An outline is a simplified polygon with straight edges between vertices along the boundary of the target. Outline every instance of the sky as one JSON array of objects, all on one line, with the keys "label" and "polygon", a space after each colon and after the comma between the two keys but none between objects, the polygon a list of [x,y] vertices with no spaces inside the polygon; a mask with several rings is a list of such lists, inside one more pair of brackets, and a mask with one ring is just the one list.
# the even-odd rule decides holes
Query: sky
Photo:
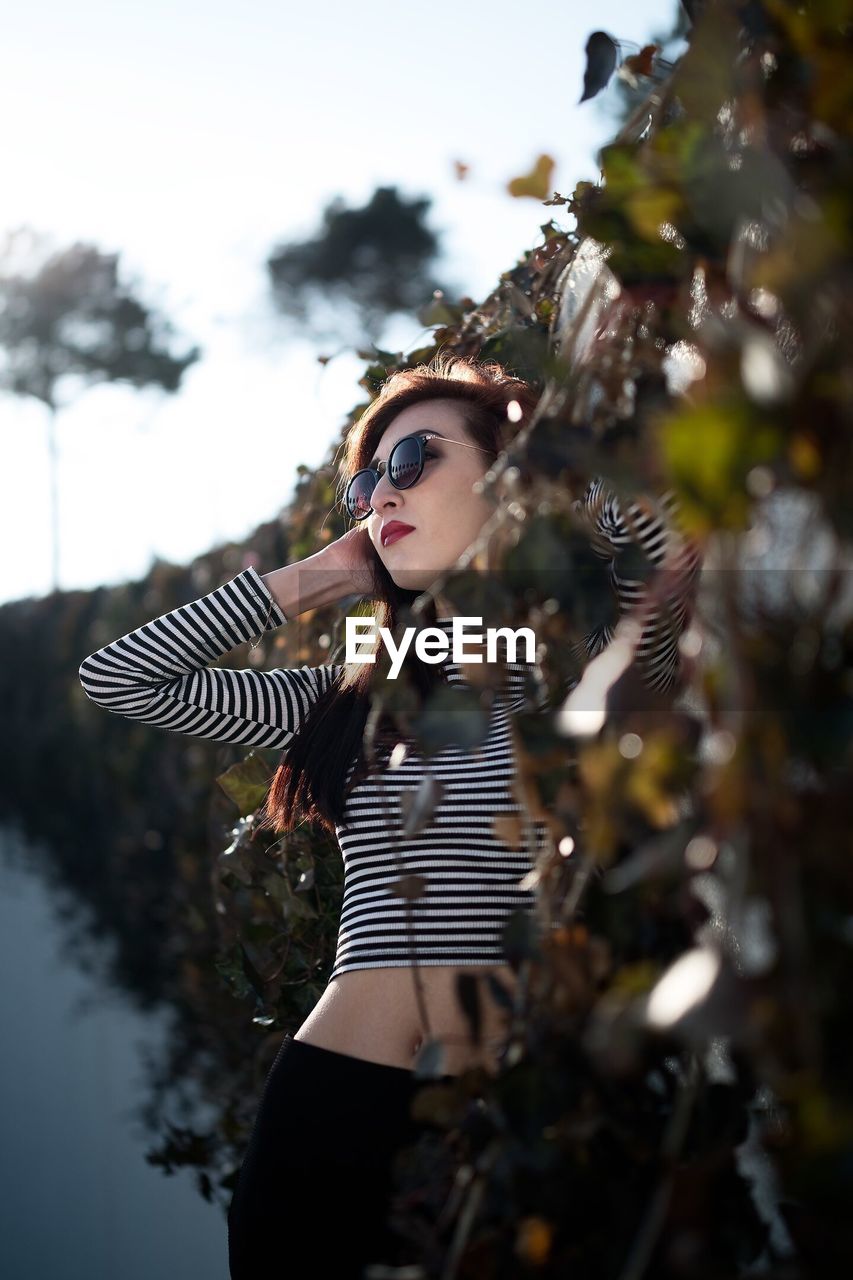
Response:
[{"label": "sky", "polygon": [[[277,318],[270,304],[263,261],[276,244],[314,236],[328,201],[340,194],[351,208],[364,205],[379,185],[396,185],[405,198],[430,197],[427,224],[439,235],[443,256],[435,272],[479,301],[540,237],[539,227],[552,217],[568,227],[563,208],[508,196],[504,186],[546,151],[556,162],[552,188],[565,194],[581,179],[597,179],[596,152],[614,130],[601,99],[579,105],[586,39],[595,26],[633,47],[673,25],[675,0],[599,0],[594,12],[554,0],[495,0],[487,7],[443,0],[415,7],[383,0],[310,6],[273,0],[77,0],[34,0],[23,6],[0,0],[0,112],[5,123],[0,232],[30,226],[61,248],[81,240],[120,255],[122,274],[147,302],[167,313],[184,339],[205,349],[174,396],[104,383],[75,396],[57,418],[61,589],[84,589],[143,578],[156,558],[183,565],[225,540],[243,540],[259,523],[275,518],[292,494],[297,466],[324,463],[351,407],[365,397],[357,382],[366,364],[350,350],[321,365],[337,344],[314,341]],[[46,411],[38,403],[0,393],[0,463],[5,480],[0,508],[0,602],[45,594],[51,588],[51,513]],[[428,337],[415,318],[398,317],[381,334],[383,348],[408,351]],[[470,167],[464,182],[454,176],[457,159]]]}]

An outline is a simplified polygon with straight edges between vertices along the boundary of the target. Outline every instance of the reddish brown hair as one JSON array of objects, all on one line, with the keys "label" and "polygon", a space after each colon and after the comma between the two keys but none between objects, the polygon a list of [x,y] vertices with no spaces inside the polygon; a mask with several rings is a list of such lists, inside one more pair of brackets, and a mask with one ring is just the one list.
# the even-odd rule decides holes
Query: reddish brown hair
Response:
[{"label": "reddish brown hair", "polygon": [[[369,463],[384,432],[399,412],[412,404],[431,399],[451,399],[459,403],[468,436],[495,458],[528,421],[539,396],[529,383],[512,375],[497,361],[479,363],[475,358],[440,354],[427,363],[394,372],[348,432],[344,442],[339,492],[341,498],[350,475]],[[260,826],[280,831],[290,830],[300,818],[320,822],[332,831],[343,815],[347,770],[355,756],[361,756],[372,683],[378,669],[371,663],[352,664],[317,702],[283,754],[266,799]],[[395,630],[401,610],[423,593],[398,588],[371,544],[377,586],[374,615],[377,625]],[[411,652],[412,679],[423,695],[442,677],[439,667],[423,663]],[[521,412],[511,421],[507,408],[515,400]],[[434,606],[424,612],[424,621],[435,621]],[[352,782],[360,775],[356,768]]]}]

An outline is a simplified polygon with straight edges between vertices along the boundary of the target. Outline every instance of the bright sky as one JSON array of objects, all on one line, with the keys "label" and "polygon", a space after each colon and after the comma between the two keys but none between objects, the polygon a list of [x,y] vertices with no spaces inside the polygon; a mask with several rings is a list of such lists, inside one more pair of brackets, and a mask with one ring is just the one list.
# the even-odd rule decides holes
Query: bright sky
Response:
[{"label": "bright sky", "polygon": [[[445,255],[436,272],[479,300],[539,237],[538,227],[563,209],[507,196],[504,185],[546,151],[556,159],[553,188],[567,193],[579,178],[596,178],[594,155],[614,127],[595,100],[579,106],[586,39],[594,26],[637,45],[673,25],[675,0],[599,0],[593,11],[552,0],[494,0],[489,6],[434,0],[426,7],[372,0],[360,5],[331,0],[315,6],[270,0],[32,0],[24,6],[0,0],[0,112],[5,123],[0,233],[25,224],[54,238],[58,248],[80,239],[121,255],[126,274],[204,353],[174,397],[104,385],[85,392],[59,416],[60,587],[85,588],[143,577],[155,556],[183,564],[225,539],[243,539],[258,523],[275,517],[291,495],[297,464],[320,465],[351,406],[364,397],[357,383],[365,362],[347,353],[323,368],[315,357],[334,348],[304,341],[276,320],[269,304],[263,260],[274,244],[315,234],[324,205],[339,193],[351,207],[364,204],[378,185],[396,185],[406,198],[432,197],[427,223],[440,234]],[[51,527],[46,415],[43,406],[0,394],[3,501],[0,505],[0,601],[44,594],[51,586]],[[381,345],[408,350],[422,334],[416,321],[399,320],[387,328]],[[457,158],[471,167],[464,183],[453,177]]]}]

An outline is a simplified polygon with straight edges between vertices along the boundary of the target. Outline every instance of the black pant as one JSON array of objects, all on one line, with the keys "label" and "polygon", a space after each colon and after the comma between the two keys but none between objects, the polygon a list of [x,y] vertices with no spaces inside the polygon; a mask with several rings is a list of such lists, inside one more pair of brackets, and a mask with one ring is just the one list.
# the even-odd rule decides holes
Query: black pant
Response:
[{"label": "black pant", "polygon": [[286,1034],[269,1074],[228,1214],[230,1280],[299,1280],[303,1277],[361,1280],[366,1264],[390,1260],[383,1254],[391,1238],[386,1227],[393,1158],[401,1146],[414,1142],[421,1127],[411,1116],[411,1102],[418,1089],[431,1082],[416,1078],[410,1070],[373,1062],[296,1040]]}]

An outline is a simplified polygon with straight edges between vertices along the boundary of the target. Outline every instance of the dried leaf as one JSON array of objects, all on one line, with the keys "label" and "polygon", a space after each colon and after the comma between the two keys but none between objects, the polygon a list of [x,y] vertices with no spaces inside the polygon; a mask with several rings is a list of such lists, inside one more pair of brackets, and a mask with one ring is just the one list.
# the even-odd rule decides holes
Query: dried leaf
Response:
[{"label": "dried leaf", "polygon": [[423,896],[429,884],[423,876],[415,875],[410,875],[404,877],[388,886],[388,891],[395,896],[405,898],[413,901]]},{"label": "dried leaf", "polygon": [[493,829],[496,839],[511,849],[517,849],[522,844],[523,830],[520,816],[516,813],[502,813],[496,815],[493,821]]},{"label": "dried leaf", "polygon": [[655,58],[660,49],[658,44],[650,44],[643,47],[639,53],[625,58],[619,71],[626,69],[635,76],[644,76],[649,77],[653,75]]}]

